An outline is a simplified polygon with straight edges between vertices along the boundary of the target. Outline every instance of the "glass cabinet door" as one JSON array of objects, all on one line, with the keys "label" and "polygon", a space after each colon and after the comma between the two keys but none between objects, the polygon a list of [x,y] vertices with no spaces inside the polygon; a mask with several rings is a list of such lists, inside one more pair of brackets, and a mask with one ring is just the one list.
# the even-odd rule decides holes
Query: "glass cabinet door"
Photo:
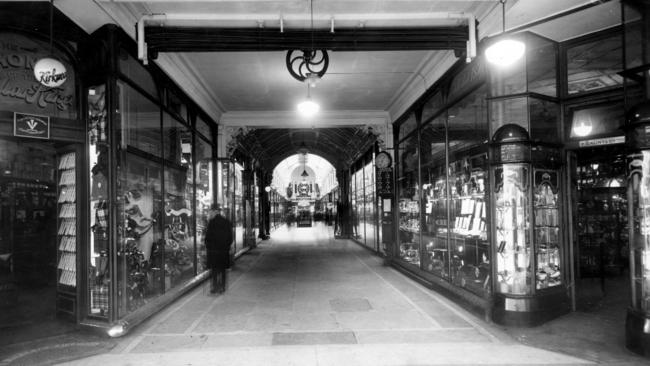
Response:
[{"label": "glass cabinet door", "polygon": [[535,170],[534,177],[535,181],[534,198],[534,210],[535,224],[534,231],[537,257],[536,268],[536,289],[542,289],[556,286],[562,284],[561,269],[560,262],[561,258],[560,235],[558,201],[558,172],[553,170]]},{"label": "glass cabinet door", "polygon": [[529,180],[529,167],[525,164],[504,164],[494,168],[495,194],[495,230],[497,246],[497,276],[496,291],[502,293],[524,295],[531,294],[531,269],[530,262],[531,248],[529,236],[529,204],[528,200]]}]

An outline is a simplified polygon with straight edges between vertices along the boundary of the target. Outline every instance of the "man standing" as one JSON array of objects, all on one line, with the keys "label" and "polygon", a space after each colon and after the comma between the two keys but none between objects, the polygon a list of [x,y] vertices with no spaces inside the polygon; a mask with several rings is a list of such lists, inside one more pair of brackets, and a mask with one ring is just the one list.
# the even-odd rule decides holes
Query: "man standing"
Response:
[{"label": "man standing", "polygon": [[226,269],[228,268],[230,260],[230,247],[233,239],[232,234],[232,225],[230,221],[222,215],[222,207],[216,204],[211,211],[211,218],[208,224],[205,236],[205,242],[207,254],[207,264],[211,271],[211,293],[224,293],[226,286]]}]

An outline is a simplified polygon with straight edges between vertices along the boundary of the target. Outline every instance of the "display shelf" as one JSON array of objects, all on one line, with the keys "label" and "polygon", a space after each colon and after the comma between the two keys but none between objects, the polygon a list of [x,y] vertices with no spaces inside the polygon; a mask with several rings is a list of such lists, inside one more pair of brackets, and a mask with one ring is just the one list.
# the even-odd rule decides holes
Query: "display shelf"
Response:
[{"label": "display shelf", "polygon": [[71,288],[75,288],[77,284],[76,251],[77,235],[76,216],[77,218],[76,205],[76,175],[75,164],[76,154],[73,152],[63,154],[59,157],[58,168],[59,173],[58,190],[58,244],[58,266],[57,264],[59,292],[72,292]]},{"label": "display shelf", "polygon": [[560,264],[561,255],[560,246],[560,236],[558,200],[558,188],[556,185],[556,179],[550,179],[557,174],[553,171],[535,170],[536,179],[534,193],[534,223],[535,221],[534,233],[536,249],[536,290],[562,285],[562,274]]}]

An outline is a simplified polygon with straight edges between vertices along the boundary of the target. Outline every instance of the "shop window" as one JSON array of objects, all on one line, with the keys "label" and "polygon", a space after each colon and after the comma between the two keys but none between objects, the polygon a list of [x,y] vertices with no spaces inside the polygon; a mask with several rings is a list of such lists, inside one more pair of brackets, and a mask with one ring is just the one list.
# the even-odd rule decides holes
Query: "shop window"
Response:
[{"label": "shop window", "polygon": [[426,123],[428,120],[441,110],[442,106],[442,97],[440,92],[437,92],[431,97],[429,99],[424,105],[422,109],[422,124]]},{"label": "shop window", "polygon": [[399,136],[398,140],[400,141],[404,138],[409,134],[414,131],[417,126],[417,122],[414,113],[411,113],[409,117],[399,126]]},{"label": "shop window", "polygon": [[243,168],[240,164],[236,163],[234,165],[234,178],[232,182],[234,189],[234,219],[233,223],[235,227],[235,253],[237,253],[244,249],[244,217],[243,184]]},{"label": "shop window", "polygon": [[448,227],[450,272],[452,283],[481,296],[487,295],[490,289],[491,251],[487,235],[488,227],[487,213],[489,200],[486,188],[488,163],[487,158],[487,145],[488,137],[486,96],[487,88],[481,87],[448,110],[449,157],[448,174],[448,192],[449,214]]},{"label": "shop window", "polygon": [[375,183],[374,166],[371,162],[364,167],[364,200],[365,206],[364,210],[365,220],[365,233],[366,245],[372,248],[376,248],[377,224],[377,217],[375,203]]},{"label": "shop window", "polygon": [[494,132],[500,127],[507,124],[516,124],[528,130],[529,121],[527,97],[514,97],[505,99],[493,100],[490,101],[490,126],[492,126]]},{"label": "shop window", "polygon": [[570,125],[569,138],[574,140],[612,135],[623,135],[622,128],[624,121],[624,110],[622,102],[605,105],[599,105],[573,109],[569,114]]},{"label": "shop window", "polygon": [[526,38],[527,44],[526,57],[528,58],[527,71],[527,91],[531,93],[535,93],[553,97],[557,97],[557,69],[556,65],[557,55],[557,44],[542,37],[530,36]]},{"label": "shop window", "polygon": [[422,196],[423,219],[422,224],[422,241],[424,248],[424,254],[422,260],[424,269],[443,278],[450,278],[449,274],[448,215],[446,160],[446,130],[444,118],[438,117],[423,127],[421,132]]},{"label": "shop window", "polygon": [[141,307],[150,299],[163,293],[165,286],[165,246],[163,238],[163,214],[162,169],[160,162],[147,159],[132,153],[126,153],[118,163],[118,170],[123,173],[118,177],[117,192],[119,198],[117,208],[117,237],[119,252],[117,259],[117,281],[119,302],[118,317],[122,317]]},{"label": "shop window", "polygon": [[187,121],[187,106],[175,92],[169,89],[166,89],[166,104],[167,108],[179,118],[184,121]]},{"label": "shop window", "polygon": [[[212,146],[201,138],[196,138],[195,181],[196,193],[195,200],[197,251],[196,257],[197,263],[197,274],[207,269],[206,260],[206,251],[205,247],[204,234],[209,218],[209,211],[212,206],[214,197],[213,176],[214,168],[213,159],[213,150]],[[223,212],[224,216],[227,213]]]},{"label": "shop window", "polygon": [[161,136],[160,110],[159,106],[123,82],[118,82],[119,103],[118,110],[121,119],[122,139],[121,144],[128,146],[157,157],[161,156],[160,142]]},{"label": "shop window", "polygon": [[90,232],[88,254],[89,279],[88,283],[89,305],[88,314],[93,316],[108,317],[109,305],[109,291],[110,277],[108,234],[109,230],[108,183],[109,170],[108,159],[109,151],[107,137],[106,85],[95,85],[88,88],[88,132],[89,138],[88,151],[90,178],[90,198],[89,202],[90,220]]},{"label": "shop window", "polygon": [[570,47],[566,50],[568,95],[572,96],[622,86],[623,84],[623,77],[618,74],[623,69],[622,54],[622,35],[618,32],[613,35]]},{"label": "shop window", "polygon": [[420,243],[420,192],[418,172],[419,156],[420,150],[418,144],[418,138],[416,134],[399,143],[399,161],[396,168],[398,173],[397,182],[399,205],[399,250],[398,257],[411,264],[419,267],[421,262]]},{"label": "shop window", "polygon": [[213,140],[212,129],[209,123],[206,121],[200,116],[199,115],[196,119],[196,130],[205,138],[209,141],[212,142]]},{"label": "shop window", "polygon": [[158,93],[156,85],[149,71],[137,60],[133,57],[125,49],[120,49],[119,53],[118,62],[119,71],[127,78],[137,85],[155,99],[158,99]]},{"label": "shop window", "polygon": [[[172,149],[165,149],[167,160],[164,166],[165,187],[163,228],[164,250],[165,290],[182,283],[195,275],[194,259],[195,255],[195,247],[194,243],[195,231],[193,216],[194,208],[193,192],[194,186],[192,146],[192,138],[191,131],[183,124],[174,120],[165,113],[163,120],[163,129],[167,137],[162,144],[166,147],[172,145]],[[174,151],[173,159],[169,159],[173,155],[167,155],[168,151]]]}]

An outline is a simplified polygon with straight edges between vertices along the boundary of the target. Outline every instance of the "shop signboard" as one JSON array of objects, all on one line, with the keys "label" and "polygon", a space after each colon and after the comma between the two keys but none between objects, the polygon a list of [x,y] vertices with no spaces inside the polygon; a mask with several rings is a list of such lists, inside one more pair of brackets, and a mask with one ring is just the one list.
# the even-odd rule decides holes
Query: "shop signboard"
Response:
[{"label": "shop signboard", "polygon": [[615,136],[613,137],[608,137],[604,138],[594,139],[579,141],[579,147],[588,147],[608,145],[616,144],[625,143],[625,136]]},{"label": "shop signboard", "polygon": [[[56,65],[47,63],[43,65],[50,68],[49,74],[44,70],[35,70],[38,61],[50,55],[49,46],[45,43],[17,33],[9,32],[0,32],[0,110],[11,110],[20,112],[74,119],[76,118],[76,108],[75,93],[76,89],[74,69],[63,53],[53,48],[52,52],[57,61]],[[42,72],[43,81],[47,80],[50,86],[42,85],[35,76],[35,72]],[[55,76],[51,73],[56,69]]]},{"label": "shop signboard", "polygon": [[393,192],[393,172],[392,168],[382,168],[377,170],[377,188],[376,186],[378,196],[383,197],[388,196],[392,196]]},{"label": "shop signboard", "polygon": [[14,115],[14,136],[41,139],[50,139],[50,121],[49,117],[16,112]]}]

